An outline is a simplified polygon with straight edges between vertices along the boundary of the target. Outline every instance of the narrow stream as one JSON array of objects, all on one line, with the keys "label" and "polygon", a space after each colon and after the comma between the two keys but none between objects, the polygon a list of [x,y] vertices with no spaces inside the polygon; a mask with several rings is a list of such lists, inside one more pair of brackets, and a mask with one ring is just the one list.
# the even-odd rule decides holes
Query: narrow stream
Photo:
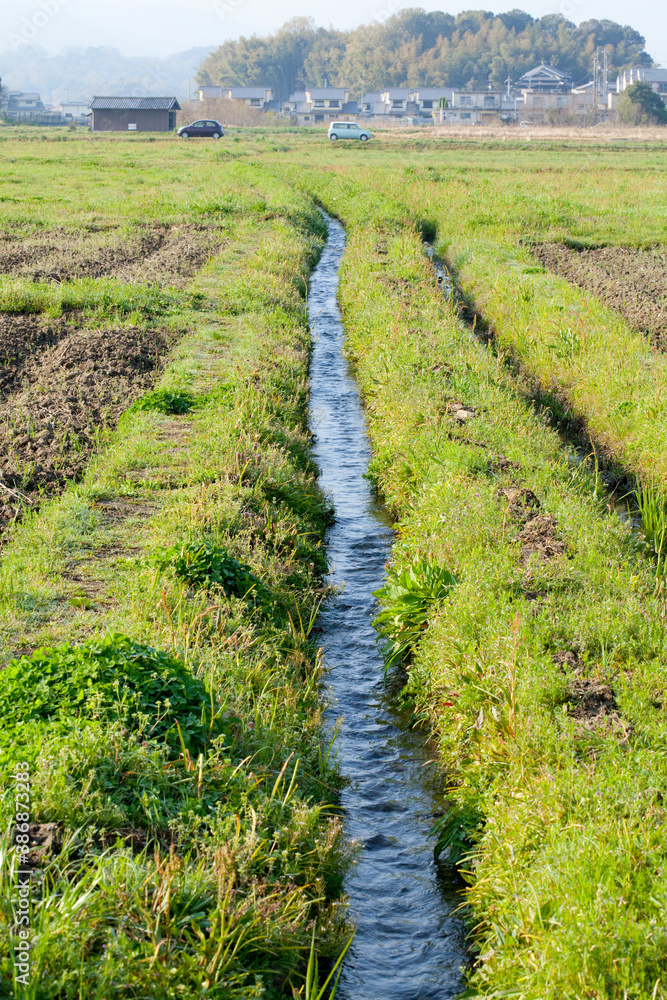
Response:
[{"label": "narrow stream", "polygon": [[343,590],[319,618],[333,696],[329,719],[343,719],[337,746],[341,769],[352,781],[343,794],[347,833],[364,847],[346,885],[358,931],[345,963],[337,1000],[448,1000],[460,992],[466,955],[461,922],[452,913],[462,900],[446,871],[435,864],[427,833],[442,805],[442,797],[433,781],[423,736],[410,729],[385,694],[382,662],[371,621],[374,611],[372,592],[381,585],[394,536],[364,477],[371,455],[358,391],[343,354],[344,330],[337,304],[338,270],[345,246],[345,229],[336,221],[328,218],[329,238],[310,285],[309,308],[314,344],[311,366],[311,428],[316,437],[314,452],[321,470],[321,486],[335,501],[336,520],[327,537],[332,583]]}]

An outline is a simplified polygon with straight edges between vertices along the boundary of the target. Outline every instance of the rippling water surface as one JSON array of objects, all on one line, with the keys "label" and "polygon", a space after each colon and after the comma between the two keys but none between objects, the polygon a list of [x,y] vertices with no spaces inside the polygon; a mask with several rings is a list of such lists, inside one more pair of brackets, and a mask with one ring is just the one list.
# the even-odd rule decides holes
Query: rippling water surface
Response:
[{"label": "rippling water surface", "polygon": [[429,779],[428,755],[419,734],[401,726],[401,717],[384,698],[383,665],[371,624],[374,608],[372,592],[381,585],[394,536],[365,479],[370,453],[357,387],[343,355],[344,330],[337,305],[338,269],[345,245],[345,231],[339,223],[329,218],[329,240],[310,282],[309,308],[314,340],[311,374],[311,427],[316,436],[315,452],[321,471],[321,484],[335,502],[336,520],[327,537],[332,583],[343,588],[341,595],[322,613],[319,619],[333,693],[330,719],[344,718],[338,742],[340,768],[352,780],[343,797],[348,834],[364,845],[346,886],[358,932],[344,967],[337,1000],[448,1000],[462,988],[461,968],[465,961],[462,925],[451,913],[461,901],[445,872],[435,864],[427,834],[442,800]]}]

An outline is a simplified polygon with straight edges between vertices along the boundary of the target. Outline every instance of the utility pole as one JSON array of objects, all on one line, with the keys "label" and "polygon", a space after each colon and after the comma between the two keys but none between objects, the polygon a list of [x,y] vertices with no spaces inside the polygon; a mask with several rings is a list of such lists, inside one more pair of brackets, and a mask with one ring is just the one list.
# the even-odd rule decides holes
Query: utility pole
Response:
[{"label": "utility pole", "polygon": [[508,101],[511,97],[511,78],[509,73],[506,81],[507,85],[507,95]]}]

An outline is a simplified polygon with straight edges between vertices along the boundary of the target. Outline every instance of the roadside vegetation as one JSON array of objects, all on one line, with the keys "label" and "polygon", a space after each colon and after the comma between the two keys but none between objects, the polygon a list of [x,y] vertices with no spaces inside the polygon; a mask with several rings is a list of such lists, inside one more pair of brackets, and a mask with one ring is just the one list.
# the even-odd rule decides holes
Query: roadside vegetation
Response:
[{"label": "roadside vegetation", "polygon": [[[95,355],[87,366],[74,359],[67,397],[83,405],[98,381],[126,396],[113,413],[89,414],[98,435],[84,465],[49,489],[17,492],[16,516],[6,525],[0,569],[0,623],[6,660],[0,678],[3,842],[0,852],[0,978],[2,993],[19,997],[265,997],[318,995],[315,957],[336,959],[349,937],[341,901],[342,877],[350,859],[335,808],[340,781],[321,717],[321,664],[309,634],[322,598],[326,561],[320,544],[332,510],[317,486],[306,423],[309,334],[304,300],[308,274],[323,244],[322,220],[310,202],[269,177],[241,166],[216,177],[203,156],[190,178],[180,149],[181,177],[151,156],[145,173],[155,182],[146,196],[104,202],[128,150],[109,144],[94,165],[95,182],[79,188],[77,211],[64,223],[57,197],[35,218],[29,193],[9,207],[9,242],[41,237],[61,255],[84,233],[115,233],[118,254],[159,220],[186,228],[204,215],[216,232],[207,256],[180,290],[163,275],[160,284],[124,274],[38,283],[16,276],[2,317],[32,316],[47,328],[63,317],[77,328],[73,337],[103,345],[133,331],[141,344],[160,330],[166,343],[154,358],[151,390],[124,354],[140,383],[107,370]],[[18,760],[31,765],[30,864],[34,867],[30,988],[14,982],[14,768]],[[51,145],[43,160],[23,168],[27,189],[49,170],[55,186],[75,184]],[[28,480],[39,463],[16,456],[16,474]],[[62,346],[32,345],[38,357]],[[72,144],[72,175],[83,149]],[[9,407],[17,392],[9,385],[2,404]],[[52,380],[39,383],[53,404]]]}]

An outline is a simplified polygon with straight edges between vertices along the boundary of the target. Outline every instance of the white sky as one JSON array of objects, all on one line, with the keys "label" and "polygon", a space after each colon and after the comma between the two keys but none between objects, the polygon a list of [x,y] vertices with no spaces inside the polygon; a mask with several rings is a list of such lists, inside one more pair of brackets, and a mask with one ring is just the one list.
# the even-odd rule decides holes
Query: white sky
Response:
[{"label": "white sky", "polygon": [[243,34],[265,34],[274,30],[292,16],[311,15],[319,25],[348,28],[373,20],[383,20],[393,11],[412,6],[458,13],[461,9],[482,7],[499,12],[518,7],[536,16],[561,12],[577,23],[592,18],[613,20],[625,24],[629,23],[646,37],[648,51],[657,62],[667,65],[667,4],[662,0],[594,0],[510,0],[491,3],[439,0],[338,0],[334,5],[315,3],[311,0],[169,0],[159,3],[153,0],[0,0],[0,51],[14,47],[18,39],[27,38],[54,54],[67,45],[112,45],[126,55],[163,56],[199,45],[211,46]]}]

